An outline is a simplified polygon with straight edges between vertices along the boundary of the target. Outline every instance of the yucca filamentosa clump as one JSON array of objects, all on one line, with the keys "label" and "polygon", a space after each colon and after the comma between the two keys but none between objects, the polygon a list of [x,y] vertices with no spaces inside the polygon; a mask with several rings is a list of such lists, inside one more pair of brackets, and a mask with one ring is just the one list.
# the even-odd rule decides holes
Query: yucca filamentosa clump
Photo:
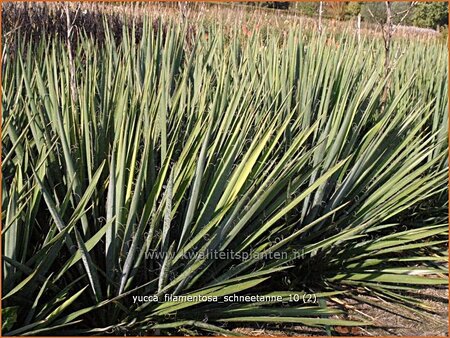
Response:
[{"label": "yucca filamentosa clump", "polygon": [[[76,334],[206,334],[232,334],[233,327],[258,323],[294,323],[323,326],[371,324],[364,320],[342,320],[332,302],[346,296],[364,303],[365,295],[375,295],[399,306],[428,310],[409,292],[426,285],[447,284],[447,124],[447,47],[436,41],[395,40],[399,56],[392,71],[390,93],[383,111],[380,102],[385,83],[382,39],[355,40],[350,33],[337,38],[338,43],[329,45],[325,34],[306,33],[294,25],[286,35],[255,32],[244,38],[238,28],[226,32],[216,25],[196,26],[196,39],[185,40],[192,32],[182,23],[168,22],[164,30],[155,28],[151,20],[144,20],[140,41],[126,29],[118,45],[105,28],[105,41],[100,46],[87,34],[78,34],[73,55],[77,95],[72,95],[70,57],[64,41],[44,34],[39,42],[30,43],[16,30],[13,58],[8,45],[4,46],[2,113],[3,334],[19,335]],[[267,297],[264,301],[246,301],[233,295]],[[304,294],[313,295],[319,302],[305,302]],[[226,295],[231,302],[219,303]]]}]

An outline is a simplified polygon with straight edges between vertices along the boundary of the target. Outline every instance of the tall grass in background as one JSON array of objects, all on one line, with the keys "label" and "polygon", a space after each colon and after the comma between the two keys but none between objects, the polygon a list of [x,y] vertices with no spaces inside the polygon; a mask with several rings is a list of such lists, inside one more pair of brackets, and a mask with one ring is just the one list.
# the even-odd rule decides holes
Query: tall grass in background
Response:
[{"label": "tall grass in background", "polygon": [[[143,22],[141,39],[136,41],[134,31],[124,30],[119,44],[105,28],[105,42],[100,45],[86,34],[78,36],[74,56],[77,89],[76,102],[71,96],[69,55],[64,41],[42,34],[40,41],[31,43],[20,31],[14,32],[15,45],[4,45],[2,72],[2,154],[3,334],[17,335],[66,334],[230,334],[233,327],[258,323],[294,323],[317,326],[364,325],[370,322],[337,319],[342,310],[332,305],[347,297],[369,303],[374,302],[366,295],[376,295],[392,304],[425,314],[431,311],[415,295],[422,286],[447,284],[447,118],[447,46],[433,41],[397,40],[394,47],[399,53],[385,110],[380,111],[383,88],[383,41],[369,38],[359,43],[351,37],[320,36],[294,27],[286,36],[264,29],[244,38],[237,28],[227,35],[219,25],[198,25],[194,36],[183,24]],[[297,302],[238,303],[226,304],[194,302],[133,303],[133,296],[158,294],[224,296],[234,294],[281,295],[286,302],[291,295],[315,292],[320,305]],[[183,252],[207,252],[212,250],[257,253],[286,252],[287,259],[185,259]],[[147,258],[150,252],[167,254],[164,258]]]}]

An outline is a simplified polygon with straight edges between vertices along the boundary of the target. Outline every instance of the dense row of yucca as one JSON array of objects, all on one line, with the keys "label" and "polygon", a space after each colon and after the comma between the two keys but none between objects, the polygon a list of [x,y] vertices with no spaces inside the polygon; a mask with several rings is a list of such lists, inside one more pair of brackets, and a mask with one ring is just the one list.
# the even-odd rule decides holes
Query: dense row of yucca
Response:
[{"label": "dense row of yucca", "polygon": [[[227,333],[239,322],[298,323],[306,325],[362,325],[333,317],[341,311],[321,301],[319,306],[300,303],[281,304],[147,303],[133,304],[132,295],[226,295],[240,293],[284,296],[314,291],[323,300],[344,296],[370,302],[363,294],[371,293],[401,306],[427,310],[410,292],[423,285],[446,284],[447,188],[447,47],[433,42],[396,41],[394,48],[399,51],[386,110],[379,111],[384,84],[381,40],[357,42],[345,36],[338,41],[293,29],[288,36],[255,33],[244,41],[238,33],[226,37],[219,26],[198,27],[198,40],[186,39],[187,30],[180,24],[170,24],[165,32],[145,22],[139,44],[126,33],[117,47],[106,29],[107,43],[99,47],[87,36],[80,38],[75,55],[77,93],[71,93],[69,57],[65,43],[43,36],[39,43],[31,44],[16,31],[17,57],[12,58],[6,44],[3,57],[2,140],[3,307],[8,321],[2,334],[104,334],[172,332],[192,334],[202,332]],[[243,252],[287,252],[289,258],[281,260],[185,260],[181,254],[191,250],[198,252],[213,250]],[[169,253],[166,259],[145,259],[148,252]]]}]

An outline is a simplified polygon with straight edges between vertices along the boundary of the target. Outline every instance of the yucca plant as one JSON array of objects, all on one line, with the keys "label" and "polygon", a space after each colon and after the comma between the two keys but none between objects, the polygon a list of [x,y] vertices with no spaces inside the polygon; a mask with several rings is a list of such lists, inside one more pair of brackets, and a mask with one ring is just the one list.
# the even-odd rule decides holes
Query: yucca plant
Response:
[{"label": "yucca plant", "polygon": [[[286,35],[254,32],[251,37],[244,37],[237,26],[228,34],[218,25],[197,26],[193,40],[191,28],[178,22],[161,22],[156,26],[146,18],[141,26],[129,25],[118,44],[105,27],[106,42],[100,45],[86,33],[77,37],[73,53],[78,96],[71,95],[69,52],[60,37],[44,35],[38,43],[31,43],[21,31],[14,32],[14,49],[5,44],[2,67],[2,150],[3,335],[93,334],[235,334],[233,327],[258,323],[293,323],[330,328],[336,325],[371,325],[367,320],[343,320],[337,304],[344,296],[371,303],[370,294],[421,313],[432,311],[410,292],[423,286],[447,284],[447,118],[447,48],[438,42],[398,40],[396,47],[403,51],[391,75],[393,83],[385,111],[379,110],[384,84],[381,39],[358,42],[346,34],[330,45],[328,37],[294,28]],[[233,295],[281,296],[282,301],[217,303],[205,301],[164,301],[165,295],[222,297]],[[249,259],[211,259],[209,252],[247,253]],[[138,302],[136,296],[157,296],[162,302]],[[319,304],[303,303],[304,294],[315,294]],[[137,28],[142,29],[140,41],[135,39]]]}]

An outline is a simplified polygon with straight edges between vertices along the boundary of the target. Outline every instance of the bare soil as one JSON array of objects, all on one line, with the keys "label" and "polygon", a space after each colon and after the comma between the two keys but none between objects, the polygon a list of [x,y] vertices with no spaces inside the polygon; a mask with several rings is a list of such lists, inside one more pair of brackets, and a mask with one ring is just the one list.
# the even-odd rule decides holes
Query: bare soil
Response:
[{"label": "bare soil", "polygon": [[[448,288],[427,288],[418,292],[423,296],[423,302],[435,313],[414,312],[413,310],[397,306],[377,298],[370,299],[377,305],[362,304],[353,300],[345,300],[344,304],[348,311],[348,315],[336,317],[340,319],[369,321],[373,323],[373,326],[365,327],[334,327],[331,332],[333,336],[444,336],[448,336]],[[272,325],[262,325],[258,328],[238,328],[231,330],[248,336],[327,336],[326,330],[319,328],[313,328],[295,325],[289,326],[279,325],[279,327]]]}]

